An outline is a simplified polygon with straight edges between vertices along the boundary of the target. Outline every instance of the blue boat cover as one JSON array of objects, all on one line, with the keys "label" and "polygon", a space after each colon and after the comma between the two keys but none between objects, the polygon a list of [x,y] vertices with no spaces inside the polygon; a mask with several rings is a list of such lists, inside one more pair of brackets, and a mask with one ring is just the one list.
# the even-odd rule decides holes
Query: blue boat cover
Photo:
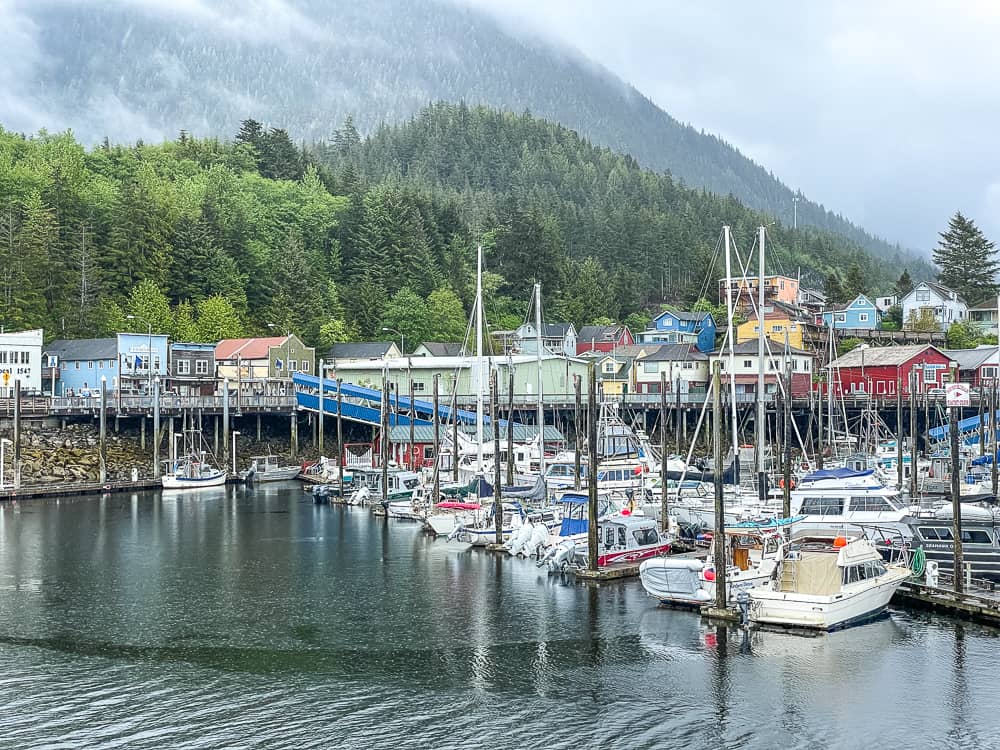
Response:
[{"label": "blue boat cover", "polygon": [[589,526],[588,519],[563,518],[560,529],[559,536],[564,537],[580,534],[587,533]]},{"label": "blue boat cover", "polygon": [[[973,459],[971,462],[972,465],[977,466],[988,466],[992,465],[993,460],[993,456],[989,455],[985,455]],[[997,458],[1000,459],[1000,452],[998,452]]]},{"label": "blue boat cover", "polygon": [[841,479],[861,477],[872,475],[874,470],[858,471],[846,468],[829,469],[817,470],[805,476],[802,481],[804,482],[828,479]]},{"label": "blue boat cover", "polygon": [[727,529],[756,529],[778,527],[786,526],[798,522],[807,516],[801,515],[785,518],[775,518],[745,521],[737,524],[731,524],[726,526]]},{"label": "blue boat cover", "polygon": [[578,505],[582,505],[587,503],[589,499],[588,494],[579,493],[566,493],[562,495],[560,502]]}]

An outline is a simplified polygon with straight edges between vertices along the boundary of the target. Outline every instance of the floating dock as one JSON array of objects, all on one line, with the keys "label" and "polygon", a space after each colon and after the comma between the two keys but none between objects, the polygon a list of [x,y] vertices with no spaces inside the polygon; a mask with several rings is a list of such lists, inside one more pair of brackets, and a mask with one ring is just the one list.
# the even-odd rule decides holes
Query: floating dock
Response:
[{"label": "floating dock", "polygon": [[159,479],[150,478],[133,482],[129,481],[76,483],[71,483],[48,485],[31,485],[15,490],[8,488],[0,491],[0,502],[7,501],[14,501],[94,494],[129,492],[160,488],[161,484]]},{"label": "floating dock", "polygon": [[1000,626],[1000,593],[976,587],[959,594],[950,589],[929,586],[915,582],[906,582],[898,589],[894,597],[895,602],[939,611],[991,625]]}]

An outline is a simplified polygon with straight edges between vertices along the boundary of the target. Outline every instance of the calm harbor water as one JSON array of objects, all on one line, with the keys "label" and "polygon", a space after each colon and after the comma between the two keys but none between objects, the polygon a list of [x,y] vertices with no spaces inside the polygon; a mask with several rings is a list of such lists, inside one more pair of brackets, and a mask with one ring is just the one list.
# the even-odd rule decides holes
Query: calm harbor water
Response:
[{"label": "calm harbor water", "polygon": [[219,748],[227,747],[434,748],[875,747],[1000,747],[999,687],[994,670],[1000,647],[997,631],[902,610],[869,625],[814,639],[777,633],[717,632],[691,613],[657,609],[635,580],[594,588],[547,576],[528,561],[510,560],[430,539],[414,524],[380,520],[364,510],[314,505],[295,483],[251,490],[231,488],[193,495],[148,493],[29,503],[0,509],[0,748]]}]

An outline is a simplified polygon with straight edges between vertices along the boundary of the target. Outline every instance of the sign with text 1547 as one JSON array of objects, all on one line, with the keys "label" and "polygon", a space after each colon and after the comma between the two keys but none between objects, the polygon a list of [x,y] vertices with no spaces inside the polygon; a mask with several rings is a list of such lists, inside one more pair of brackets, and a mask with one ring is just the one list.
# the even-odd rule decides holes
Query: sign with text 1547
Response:
[{"label": "sign with text 1547", "polygon": [[946,407],[965,407],[970,406],[970,387],[968,383],[948,383],[946,386]]}]

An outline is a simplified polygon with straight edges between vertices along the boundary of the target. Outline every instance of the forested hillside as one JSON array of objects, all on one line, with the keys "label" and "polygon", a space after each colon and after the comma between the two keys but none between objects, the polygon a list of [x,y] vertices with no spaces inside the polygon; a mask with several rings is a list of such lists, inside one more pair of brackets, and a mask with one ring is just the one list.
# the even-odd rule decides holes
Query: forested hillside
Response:
[{"label": "forested hillside", "polygon": [[[461,339],[473,293],[474,247],[481,241],[487,254],[487,310],[492,326],[516,326],[523,318],[531,283],[541,280],[549,319],[568,319],[580,325],[603,319],[631,319],[635,325],[662,303],[689,304],[706,291],[711,297],[723,266],[712,261],[722,225],[727,222],[745,253],[763,217],[735,200],[685,188],[555,124],[480,108],[441,104],[423,111],[410,125],[382,129],[364,141],[348,122],[332,140],[301,152],[284,131],[246,121],[231,141],[187,137],[157,145],[103,145],[87,152],[69,133],[26,138],[0,129],[0,326],[45,328],[48,336],[88,336],[150,326],[182,339],[208,340],[271,329],[296,330],[312,343],[383,336],[382,326],[400,329],[409,341]],[[821,285],[828,274],[875,292],[890,288],[895,272],[843,238],[808,228],[796,231],[771,227],[771,271],[802,272],[805,281]]]},{"label": "forested hillside", "polygon": [[[44,112],[45,126],[57,129],[72,127],[88,145],[104,138],[161,140],[183,130],[201,135],[229,136],[251,115],[264,123],[286,128],[295,141],[323,139],[350,113],[362,134],[373,131],[380,123],[401,123],[432,101],[464,101],[519,113],[526,111],[576,130],[596,143],[633,156],[642,165],[721,195],[731,195],[791,225],[793,192],[762,167],[717,138],[676,121],[633,88],[571,50],[510,33],[484,14],[440,0],[288,0],[279,4],[254,4],[225,0],[173,5],[116,1],[82,4],[69,0],[18,0],[15,5],[24,35],[33,39],[27,59],[20,59],[7,94],[11,113]],[[904,263],[919,280],[933,273],[929,264],[867,233],[826,209],[804,199],[798,203],[798,222],[841,234],[897,266]]]}]

